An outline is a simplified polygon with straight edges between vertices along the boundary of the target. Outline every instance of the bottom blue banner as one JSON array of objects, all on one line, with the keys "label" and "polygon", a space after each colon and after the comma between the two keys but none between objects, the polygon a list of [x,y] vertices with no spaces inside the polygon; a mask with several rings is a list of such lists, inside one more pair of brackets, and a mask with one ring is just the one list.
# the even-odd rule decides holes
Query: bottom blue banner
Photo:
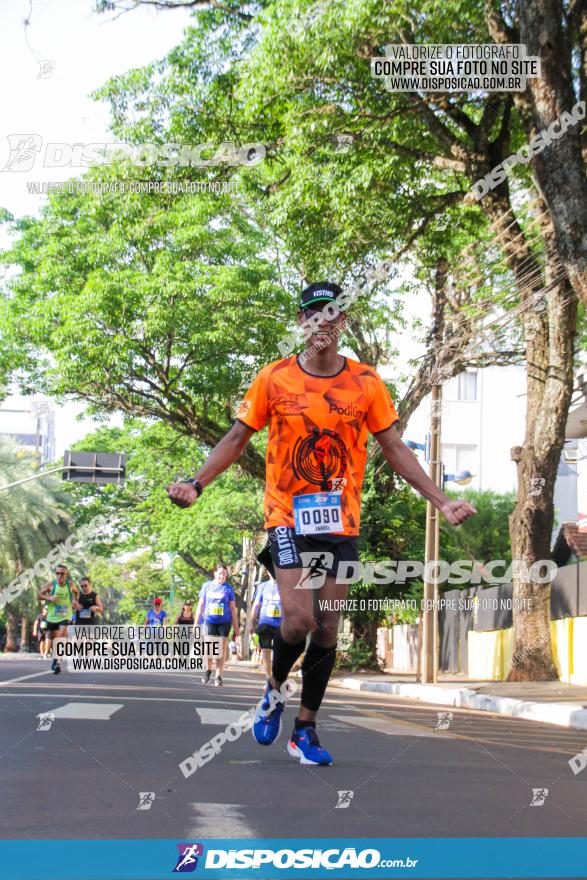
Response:
[{"label": "bottom blue banner", "polygon": [[4,880],[70,880],[159,880],[185,874],[207,878],[286,878],[346,878],[451,878],[587,878],[587,838],[397,838],[331,839],[283,838],[279,839],[141,840],[14,840],[0,842],[0,877]]}]

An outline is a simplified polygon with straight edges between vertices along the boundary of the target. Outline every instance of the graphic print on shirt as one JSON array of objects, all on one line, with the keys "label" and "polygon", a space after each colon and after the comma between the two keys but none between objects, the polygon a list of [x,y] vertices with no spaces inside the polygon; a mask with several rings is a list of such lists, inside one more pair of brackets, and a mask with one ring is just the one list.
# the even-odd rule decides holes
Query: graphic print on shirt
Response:
[{"label": "graphic print on shirt", "polygon": [[298,437],[294,445],[292,465],[295,474],[298,479],[319,486],[321,491],[332,491],[332,478],[339,478],[343,476],[347,467],[347,450],[342,438],[334,431],[326,429],[312,428],[311,432],[304,437]]},{"label": "graphic print on shirt", "polygon": [[294,527],[294,497],[336,492],[341,524],[332,529],[332,522],[313,524],[314,510],[298,504],[300,517],[312,520],[312,530],[304,533],[318,534],[324,531],[353,536],[358,534],[360,525],[360,496],[366,459],[368,435],[387,430],[398,418],[388,390],[375,369],[346,357],[339,374],[323,377],[305,372],[295,355],[268,365],[257,375],[236,415],[239,420],[257,432],[268,424],[269,431],[266,460],[265,528]]}]

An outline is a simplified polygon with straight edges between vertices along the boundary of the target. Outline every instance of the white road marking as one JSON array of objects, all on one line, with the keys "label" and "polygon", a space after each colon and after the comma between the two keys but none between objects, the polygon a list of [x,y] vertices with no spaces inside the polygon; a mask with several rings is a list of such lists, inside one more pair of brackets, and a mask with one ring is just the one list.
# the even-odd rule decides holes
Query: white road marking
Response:
[{"label": "white road marking", "polygon": [[243,711],[223,708],[210,708],[206,707],[202,708],[198,707],[196,710],[200,718],[202,724],[227,726],[231,724],[236,723],[243,713]]},{"label": "white road marking", "polygon": [[195,839],[218,838],[247,838],[253,840],[259,836],[247,821],[244,812],[247,808],[243,805],[219,803],[190,803],[193,814],[192,819],[192,826],[187,832],[187,837]]},{"label": "white road marking", "polygon": [[0,681],[0,686],[5,686],[11,684],[38,677],[46,675],[54,675],[49,668],[48,670],[41,672],[26,675],[22,676],[12,679],[4,681]]},{"label": "white road marking", "polygon": [[61,706],[39,713],[37,717],[46,716],[50,711],[56,718],[82,720],[109,720],[113,714],[122,708],[124,704],[104,703],[67,703]]},{"label": "white road marking", "polygon": [[[188,703],[194,705],[200,705],[202,701],[195,699],[163,697],[140,697],[125,695],[123,696],[124,702],[131,700],[135,701]],[[22,693],[0,692],[0,698],[5,697],[10,697],[22,699],[27,698],[46,698],[55,699],[56,693],[27,692]],[[242,707],[241,711],[236,713],[237,718],[250,706],[250,702],[224,701],[224,706],[228,703]],[[66,696],[70,699],[87,699],[87,692],[88,688],[83,687],[85,693],[80,695],[67,693],[60,696]],[[92,693],[92,700],[111,700],[113,695],[103,696]]]},{"label": "white road marking", "polygon": [[366,729],[388,735],[418,737],[428,737],[437,738],[433,730],[427,730],[414,725],[404,724],[381,718],[376,718],[364,716],[339,716],[331,715],[330,717],[337,720]]},{"label": "white road marking", "polygon": [[[350,725],[340,722],[332,721],[328,718],[325,720],[320,720],[319,723],[320,731],[325,730],[331,732],[336,732],[347,731],[352,729]],[[330,716],[331,719],[335,716]]]}]

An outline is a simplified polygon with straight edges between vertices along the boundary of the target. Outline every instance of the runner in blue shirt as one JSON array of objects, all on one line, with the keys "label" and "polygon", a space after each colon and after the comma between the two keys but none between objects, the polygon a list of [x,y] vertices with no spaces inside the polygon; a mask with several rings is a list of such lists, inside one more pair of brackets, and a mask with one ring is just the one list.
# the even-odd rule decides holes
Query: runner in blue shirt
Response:
[{"label": "runner in blue shirt", "polygon": [[[217,564],[213,581],[204,582],[201,590],[195,618],[197,625],[204,622],[206,635],[221,638],[220,653],[216,658],[216,665],[215,686],[222,685],[222,676],[225,660],[227,639],[232,625],[236,638],[240,635],[234,590],[228,583],[228,572],[224,564]],[[210,681],[213,657],[208,657],[207,662],[207,669],[202,677],[202,681],[205,685]]]},{"label": "runner in blue shirt", "polygon": [[166,611],[162,610],[162,599],[157,597],[153,601],[153,607],[147,613],[145,623],[146,626],[157,627],[163,625],[166,617],[168,616]]},{"label": "runner in blue shirt", "polygon": [[282,616],[281,599],[276,581],[269,575],[268,579],[259,584],[252,611],[252,624],[254,628],[258,617],[257,632],[264,665],[268,678],[271,673],[273,639],[276,632],[280,625]]}]

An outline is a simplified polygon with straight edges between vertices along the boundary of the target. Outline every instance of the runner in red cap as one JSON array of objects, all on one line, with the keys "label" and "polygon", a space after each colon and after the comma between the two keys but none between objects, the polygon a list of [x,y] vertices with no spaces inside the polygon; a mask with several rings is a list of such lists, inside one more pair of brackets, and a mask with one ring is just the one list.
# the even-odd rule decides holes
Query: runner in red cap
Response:
[{"label": "runner in red cap", "polygon": [[162,607],[163,602],[161,598],[157,597],[153,599],[153,607],[147,612],[145,622],[146,626],[156,627],[162,625],[167,617],[167,612]]}]

